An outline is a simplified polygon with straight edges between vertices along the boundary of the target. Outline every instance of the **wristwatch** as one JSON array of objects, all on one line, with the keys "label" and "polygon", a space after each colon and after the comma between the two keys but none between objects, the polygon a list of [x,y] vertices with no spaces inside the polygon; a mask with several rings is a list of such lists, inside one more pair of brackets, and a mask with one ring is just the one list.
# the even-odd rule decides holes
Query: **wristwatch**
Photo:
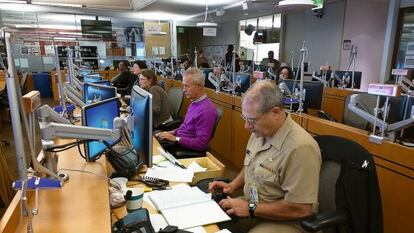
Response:
[{"label": "wristwatch", "polygon": [[175,137],[176,142],[179,143],[180,139],[180,137]]},{"label": "wristwatch", "polygon": [[250,218],[254,218],[255,216],[254,217],[254,212],[257,206],[257,203],[253,202],[249,202],[248,204],[248,208],[250,216]]}]

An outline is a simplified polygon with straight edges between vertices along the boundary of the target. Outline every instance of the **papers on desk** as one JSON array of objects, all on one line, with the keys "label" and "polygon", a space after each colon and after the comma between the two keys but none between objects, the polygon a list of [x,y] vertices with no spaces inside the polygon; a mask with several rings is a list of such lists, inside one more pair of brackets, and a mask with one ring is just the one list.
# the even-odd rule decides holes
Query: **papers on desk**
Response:
[{"label": "papers on desk", "polygon": [[184,229],[192,227],[205,225],[230,220],[230,218],[218,205],[218,204],[211,199],[211,194],[206,194],[196,187],[180,186],[173,189],[148,193],[149,198],[157,209],[161,212],[168,224],[177,226],[181,229]]},{"label": "papers on desk", "polygon": [[[161,229],[164,229],[168,224],[165,220],[163,216],[159,214],[150,214],[150,220],[155,232],[157,232]],[[195,233],[206,233],[206,232],[203,227],[199,226],[200,227],[196,227],[184,229],[187,231]]]},{"label": "papers on desk", "polygon": [[146,176],[161,179],[167,180],[171,182],[184,182],[188,183],[192,181],[194,176],[194,172],[191,170],[187,169],[183,169],[175,165],[160,155],[156,155],[155,157],[154,155],[153,161],[155,165],[151,168],[148,169],[145,175]]}]

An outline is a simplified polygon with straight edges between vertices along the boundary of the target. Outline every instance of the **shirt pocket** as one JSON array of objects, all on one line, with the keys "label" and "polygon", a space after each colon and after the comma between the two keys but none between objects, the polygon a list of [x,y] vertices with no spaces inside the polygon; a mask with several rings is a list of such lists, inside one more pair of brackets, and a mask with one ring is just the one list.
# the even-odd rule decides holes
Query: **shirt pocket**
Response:
[{"label": "shirt pocket", "polygon": [[271,169],[276,169],[269,166],[264,165],[260,165],[256,167],[255,166],[254,172],[255,180],[261,185],[271,184],[275,184],[277,182],[278,178],[277,171]]}]

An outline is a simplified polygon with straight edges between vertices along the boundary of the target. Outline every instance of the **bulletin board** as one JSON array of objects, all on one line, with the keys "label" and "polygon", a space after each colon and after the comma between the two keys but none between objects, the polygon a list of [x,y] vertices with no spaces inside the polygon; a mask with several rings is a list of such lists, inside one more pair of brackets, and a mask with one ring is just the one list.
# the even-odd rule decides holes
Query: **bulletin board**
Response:
[{"label": "bulletin board", "polygon": [[203,47],[204,51],[205,51],[206,57],[209,63],[213,63],[214,60],[217,64],[222,64],[224,60],[225,55],[227,51],[227,45],[222,45],[220,46],[207,46]]}]

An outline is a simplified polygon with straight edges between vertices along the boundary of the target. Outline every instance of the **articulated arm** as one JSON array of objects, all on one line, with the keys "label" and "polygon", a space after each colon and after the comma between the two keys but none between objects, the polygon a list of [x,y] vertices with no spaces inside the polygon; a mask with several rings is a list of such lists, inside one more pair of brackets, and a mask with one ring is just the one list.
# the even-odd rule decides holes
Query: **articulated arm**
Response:
[{"label": "articulated arm", "polygon": [[373,115],[357,107],[357,95],[359,94],[354,94],[352,95],[351,96],[348,105],[349,110],[350,110],[359,116],[366,120],[372,124],[374,124],[375,121],[376,123],[376,124],[380,129],[381,130],[385,130],[388,128],[389,124]]}]

